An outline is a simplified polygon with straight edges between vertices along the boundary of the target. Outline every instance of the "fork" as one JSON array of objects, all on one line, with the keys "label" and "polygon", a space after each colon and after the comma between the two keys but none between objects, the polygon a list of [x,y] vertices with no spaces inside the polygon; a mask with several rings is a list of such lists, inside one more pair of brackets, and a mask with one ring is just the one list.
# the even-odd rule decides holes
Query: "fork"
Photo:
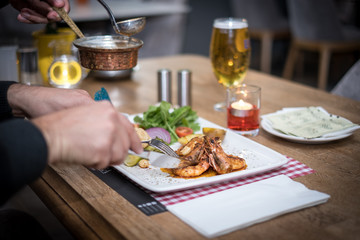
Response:
[{"label": "fork", "polygon": [[141,142],[143,143],[147,143],[151,146],[172,157],[179,158],[178,154],[169,146],[164,143],[163,142],[156,139],[152,139],[150,140],[145,140]]}]

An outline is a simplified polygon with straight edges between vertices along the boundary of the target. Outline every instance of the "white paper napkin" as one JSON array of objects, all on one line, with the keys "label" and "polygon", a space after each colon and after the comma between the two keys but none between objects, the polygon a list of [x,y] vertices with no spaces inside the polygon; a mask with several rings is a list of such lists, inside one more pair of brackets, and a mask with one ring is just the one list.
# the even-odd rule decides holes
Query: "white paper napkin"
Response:
[{"label": "white paper napkin", "polygon": [[261,222],[268,220],[283,214],[326,202],[330,197],[329,195],[306,188],[303,184],[297,182],[284,175],[281,175],[271,178],[209,195],[174,205],[168,206],[168,210],[204,236],[210,238],[222,235]]}]

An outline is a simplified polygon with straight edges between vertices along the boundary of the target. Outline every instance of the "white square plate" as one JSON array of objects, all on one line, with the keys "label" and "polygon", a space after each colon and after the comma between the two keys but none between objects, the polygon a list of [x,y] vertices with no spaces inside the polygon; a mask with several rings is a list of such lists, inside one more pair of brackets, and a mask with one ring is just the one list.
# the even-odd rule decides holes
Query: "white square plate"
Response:
[{"label": "white square plate", "polygon": [[[288,159],[283,155],[271,149],[238,134],[226,128],[227,131],[226,136],[222,143],[222,147],[226,153],[243,157],[245,160],[247,165],[247,169],[226,174],[218,175],[210,177],[203,177],[191,179],[175,178],[164,172],[159,168],[151,166],[148,168],[143,169],[137,166],[133,167],[128,167],[123,164],[114,167],[119,171],[138,184],[143,187],[154,192],[168,192],[181,190],[232,180],[262,173],[280,167],[288,162]],[[201,129],[204,127],[223,128],[200,117],[198,121],[199,121]],[[181,146],[178,142],[171,146],[175,149]],[[134,115],[129,118],[132,119]]]}]

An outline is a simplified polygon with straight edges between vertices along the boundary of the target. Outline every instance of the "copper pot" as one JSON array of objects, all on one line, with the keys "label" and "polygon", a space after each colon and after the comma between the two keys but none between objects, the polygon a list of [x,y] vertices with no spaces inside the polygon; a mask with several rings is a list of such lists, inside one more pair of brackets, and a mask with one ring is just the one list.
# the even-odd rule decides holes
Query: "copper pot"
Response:
[{"label": "copper pot", "polygon": [[130,38],[125,36],[114,36],[107,35],[103,36],[96,36],[86,37],[77,39],[72,43],[79,49],[80,62],[83,67],[94,70],[104,70],[108,71],[130,69],[136,66],[137,62],[138,54],[138,49],[143,46],[143,41],[134,38]]}]

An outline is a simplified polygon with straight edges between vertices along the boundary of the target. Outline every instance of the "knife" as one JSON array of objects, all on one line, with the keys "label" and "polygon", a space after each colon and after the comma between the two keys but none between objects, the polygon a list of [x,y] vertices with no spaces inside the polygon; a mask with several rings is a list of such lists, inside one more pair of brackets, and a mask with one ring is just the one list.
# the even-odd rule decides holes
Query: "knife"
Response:
[{"label": "knife", "polygon": [[162,168],[177,168],[180,163],[180,159],[178,158],[172,157],[165,154],[153,151],[144,151],[140,154],[138,154],[130,150],[128,152],[129,154],[138,156],[149,160],[151,166]]}]

